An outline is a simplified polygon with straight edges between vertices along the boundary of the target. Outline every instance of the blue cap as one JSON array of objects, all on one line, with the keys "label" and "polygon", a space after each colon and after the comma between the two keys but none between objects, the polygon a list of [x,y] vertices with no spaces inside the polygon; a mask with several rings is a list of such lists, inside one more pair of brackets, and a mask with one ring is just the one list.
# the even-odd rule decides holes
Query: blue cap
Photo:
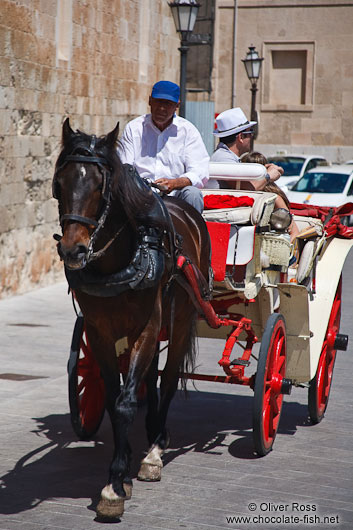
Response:
[{"label": "blue cap", "polygon": [[155,83],[152,89],[152,95],[151,93],[152,98],[159,99],[164,99],[172,101],[178,104],[180,97],[180,89],[178,85],[172,82],[168,81],[160,81]]}]

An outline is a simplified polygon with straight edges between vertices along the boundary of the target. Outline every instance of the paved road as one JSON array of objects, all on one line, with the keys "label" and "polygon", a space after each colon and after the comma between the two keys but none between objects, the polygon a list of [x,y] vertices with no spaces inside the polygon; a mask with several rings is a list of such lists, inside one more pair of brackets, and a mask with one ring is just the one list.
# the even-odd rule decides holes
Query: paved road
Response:
[{"label": "paved road", "polygon": [[[253,453],[251,427],[252,392],[247,388],[210,383],[197,383],[197,391],[191,387],[187,401],[179,394],[174,401],[169,420],[172,437],[171,446],[166,455],[162,483],[151,484],[134,481],[133,498],[128,502],[122,522],[116,524],[118,529],[184,529],[191,530],[242,529],[337,528],[348,530],[353,529],[353,408],[352,404],[353,336],[348,351],[338,354],[329,406],[324,421],[316,426],[310,425],[307,418],[307,391],[295,388],[290,396],[286,396],[280,427],[274,450],[266,458],[257,458]],[[111,431],[106,417],[94,441],[78,442],[71,429],[68,411],[66,364],[75,315],[64,283],[0,302],[1,347],[0,352],[0,473],[3,479],[0,494],[0,530],[88,530],[102,527],[94,519],[98,495],[105,482],[112,449]],[[350,334],[353,311],[353,253],[344,268],[344,301],[341,331]],[[221,341],[201,340],[199,360],[205,373],[217,373],[217,362],[223,345]],[[133,469],[134,477],[145,446],[142,408],[131,431],[134,454]],[[255,523],[230,521],[229,516],[253,516]]]}]

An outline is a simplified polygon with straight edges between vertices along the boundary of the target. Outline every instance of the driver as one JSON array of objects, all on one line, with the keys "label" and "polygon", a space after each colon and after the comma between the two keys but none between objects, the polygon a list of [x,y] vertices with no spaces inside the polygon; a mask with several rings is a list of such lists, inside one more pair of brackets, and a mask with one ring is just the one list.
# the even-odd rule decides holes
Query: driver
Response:
[{"label": "driver", "polygon": [[209,157],[205,146],[199,132],[191,122],[175,114],[176,110],[179,106],[180,90],[178,85],[169,81],[159,81],[153,86],[149,101],[151,112],[143,115],[129,122],[124,129],[118,150],[121,161],[132,165],[136,168],[140,176],[165,187],[167,193],[181,198],[193,206],[201,213],[203,209],[203,198],[200,189],[204,187],[209,177]]}]

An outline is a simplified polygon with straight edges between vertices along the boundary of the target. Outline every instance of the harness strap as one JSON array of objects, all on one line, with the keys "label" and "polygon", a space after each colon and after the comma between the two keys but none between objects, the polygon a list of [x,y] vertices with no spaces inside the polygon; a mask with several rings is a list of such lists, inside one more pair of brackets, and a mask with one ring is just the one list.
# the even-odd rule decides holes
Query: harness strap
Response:
[{"label": "harness strap", "polygon": [[[165,265],[164,254],[161,244],[161,236],[157,228],[147,228],[140,226],[137,232],[138,242],[136,250],[131,262],[123,269],[115,273],[104,275],[98,273],[94,270],[85,268],[81,269],[71,270],[65,267],[65,272],[67,280],[71,289],[79,289],[88,294],[95,296],[109,297],[116,296],[130,289],[134,290],[138,290],[156,287],[163,274]],[[153,245],[146,243],[146,237],[151,243],[154,239]]]},{"label": "harness strap", "polygon": [[67,220],[76,221],[85,224],[89,225],[93,225],[94,227],[98,227],[98,223],[96,220],[79,215],[73,214],[65,214],[60,217],[60,223],[62,226],[63,221]]},{"label": "harness strap", "polygon": [[107,160],[103,157],[79,155],[71,154],[72,155],[67,155],[61,164],[57,166],[55,170],[54,177],[55,178],[59,171],[65,167],[67,163],[71,162],[84,163],[93,163],[98,165],[99,167],[104,168],[104,166],[108,166],[110,170],[111,169]]},{"label": "harness strap", "polygon": [[126,222],[114,235],[106,244],[103,248],[98,251],[90,253],[90,261],[92,261],[98,259],[104,255],[106,251],[116,239],[120,234],[127,224]]},{"label": "harness strap", "polygon": [[93,163],[110,166],[108,162],[105,158],[101,157],[92,156],[78,155],[67,155],[65,159],[66,163],[71,161],[76,162],[77,162]]}]

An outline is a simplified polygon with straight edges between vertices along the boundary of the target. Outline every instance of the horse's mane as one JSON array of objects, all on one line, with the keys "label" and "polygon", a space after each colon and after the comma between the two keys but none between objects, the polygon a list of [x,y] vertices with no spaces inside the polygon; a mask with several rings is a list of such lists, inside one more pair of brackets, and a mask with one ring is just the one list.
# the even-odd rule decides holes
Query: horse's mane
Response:
[{"label": "horse's mane", "polygon": [[[112,141],[114,137],[110,134],[96,138],[94,149],[94,156],[103,158],[107,161],[112,173],[112,200],[120,205],[124,210],[130,222],[134,225],[139,218],[143,218],[148,214],[155,203],[156,199],[152,191],[144,183],[135,171],[129,172],[121,161],[117,151],[117,143]],[[67,140],[62,142],[62,150],[59,156],[56,164],[56,168],[60,167],[64,162],[66,157],[72,153],[85,155],[86,157],[89,152],[92,136],[78,130]]]}]

